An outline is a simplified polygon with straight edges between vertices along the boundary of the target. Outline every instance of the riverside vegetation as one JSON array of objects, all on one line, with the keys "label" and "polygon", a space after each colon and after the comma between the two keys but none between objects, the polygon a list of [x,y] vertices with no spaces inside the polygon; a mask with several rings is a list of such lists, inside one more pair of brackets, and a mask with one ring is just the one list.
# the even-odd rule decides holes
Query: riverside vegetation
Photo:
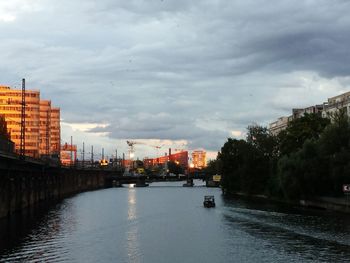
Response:
[{"label": "riverside vegetation", "polygon": [[222,188],[225,193],[233,193],[242,192],[249,195],[257,195],[262,194],[272,198],[288,200],[294,200],[311,198],[315,196],[343,196],[342,187],[343,183],[350,183],[350,122],[345,112],[340,111],[326,119],[314,114],[308,114],[289,123],[287,128],[275,136],[269,133],[268,129],[259,125],[249,126],[246,139],[242,140],[229,138],[225,143],[218,154],[217,159],[210,162],[207,169],[208,172],[222,174]]}]

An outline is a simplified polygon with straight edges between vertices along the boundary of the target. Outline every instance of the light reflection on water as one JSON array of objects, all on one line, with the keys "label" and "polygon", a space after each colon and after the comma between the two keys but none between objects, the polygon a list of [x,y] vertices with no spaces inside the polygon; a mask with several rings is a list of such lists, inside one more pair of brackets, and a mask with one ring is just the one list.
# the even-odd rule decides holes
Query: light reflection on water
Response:
[{"label": "light reflection on water", "polygon": [[140,254],[138,232],[137,212],[136,195],[136,188],[130,187],[128,190],[128,228],[126,232],[127,236],[127,253],[129,260],[129,262],[140,262],[141,256]]},{"label": "light reflection on water", "polygon": [[[350,257],[350,217],[333,213],[306,211],[255,201],[246,201],[238,199],[224,200],[219,189],[200,187],[182,187],[182,183],[154,183],[145,188],[114,188],[80,194],[65,200],[48,211],[28,218],[19,218],[11,224],[0,222],[0,262],[36,261],[57,262],[210,262],[346,262]],[[204,195],[215,195],[217,205],[215,209],[204,209],[202,205]]]}]

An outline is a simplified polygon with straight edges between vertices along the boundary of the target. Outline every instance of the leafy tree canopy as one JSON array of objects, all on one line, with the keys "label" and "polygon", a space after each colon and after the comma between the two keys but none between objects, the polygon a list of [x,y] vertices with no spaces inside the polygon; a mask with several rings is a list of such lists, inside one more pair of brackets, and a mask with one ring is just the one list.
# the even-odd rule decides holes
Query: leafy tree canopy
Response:
[{"label": "leafy tree canopy", "polygon": [[168,167],[169,173],[172,173],[178,175],[178,174],[182,174],[184,173],[184,169],[178,164],[174,163],[176,162],[170,161],[168,163]]},{"label": "leafy tree canopy", "polygon": [[326,126],[330,124],[330,120],[323,117],[317,114],[306,114],[302,117],[293,120],[289,123],[287,128],[279,133],[278,137],[280,150],[280,154],[284,155],[289,154],[298,150],[301,149],[305,141],[309,139],[319,139],[320,135]]}]

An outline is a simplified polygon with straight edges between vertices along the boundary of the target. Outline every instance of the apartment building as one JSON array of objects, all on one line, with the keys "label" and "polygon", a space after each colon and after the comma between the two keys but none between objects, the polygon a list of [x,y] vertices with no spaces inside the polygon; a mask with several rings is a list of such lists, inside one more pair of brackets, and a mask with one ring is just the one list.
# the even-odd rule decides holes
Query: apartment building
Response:
[{"label": "apartment building", "polygon": [[[36,90],[25,90],[25,142],[24,147],[25,149],[24,154],[34,158],[38,158],[43,155],[52,154],[51,137],[51,102],[46,100],[40,101],[40,92]],[[0,86],[0,114],[4,116],[7,123],[8,131],[10,135],[10,139],[15,143],[15,151],[20,154],[21,130],[21,121],[22,99],[22,90],[17,89],[13,89],[7,86]],[[60,134],[60,128],[56,118],[54,132]]]},{"label": "apartment building", "polygon": [[275,121],[269,124],[269,130],[272,135],[276,135],[283,130],[287,128],[289,122],[293,119],[293,115],[289,116],[284,116],[279,118]]},{"label": "apartment building", "polygon": [[50,125],[51,129],[50,136],[50,151],[51,155],[54,155],[59,156],[60,154],[61,135],[60,122],[60,108],[56,107],[52,107],[51,110],[51,118]]},{"label": "apartment building", "polygon": [[193,168],[201,169],[207,167],[206,152],[202,150],[196,150],[192,152],[192,164]]},{"label": "apartment building", "polygon": [[325,118],[329,118],[335,113],[340,110],[343,110],[350,118],[350,92],[348,92],[329,98],[328,98],[327,102],[313,106],[308,107],[304,108],[292,109],[292,115],[287,117],[280,117],[275,121],[269,124],[269,130],[271,134],[276,135],[281,131],[287,127],[289,122],[294,119],[300,118],[306,114],[319,114]]},{"label": "apartment building", "polygon": [[[21,116],[22,94],[22,90],[14,90],[7,86],[0,86],[0,113],[4,116],[7,123],[8,131],[10,135],[11,140],[15,143],[15,150],[18,154],[20,150],[21,130]],[[40,95],[39,91],[27,90],[25,93],[26,108],[25,121],[25,150],[24,154],[35,158],[39,158],[39,139],[40,135],[39,130],[39,121]]]},{"label": "apartment building", "polygon": [[40,135],[39,142],[39,153],[41,156],[46,155],[44,156],[49,156],[50,152],[50,144],[51,138],[50,134],[51,126],[50,128],[51,118],[51,101],[47,100],[40,100],[40,120],[39,131]]},{"label": "apartment building", "polygon": [[328,99],[323,105],[324,109],[322,113],[322,116],[325,117],[329,117],[333,114],[339,110],[344,110],[347,115],[350,116],[350,92],[346,92],[337,96],[329,98]]}]

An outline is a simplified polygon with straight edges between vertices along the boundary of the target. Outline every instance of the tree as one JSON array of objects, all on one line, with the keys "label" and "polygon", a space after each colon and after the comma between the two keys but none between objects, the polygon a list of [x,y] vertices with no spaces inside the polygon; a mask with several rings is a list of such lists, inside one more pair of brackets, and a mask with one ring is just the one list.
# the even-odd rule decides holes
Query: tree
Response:
[{"label": "tree", "polygon": [[210,160],[209,161],[207,165],[204,169],[204,172],[208,175],[222,174],[222,161],[217,158],[218,159]]},{"label": "tree", "polygon": [[278,151],[278,149],[277,144],[278,146],[277,138],[271,135],[266,127],[261,126],[257,125],[251,125],[253,126],[248,126],[247,141],[250,144],[257,150],[263,154],[264,155],[269,157],[273,157],[277,155]]},{"label": "tree", "polygon": [[286,199],[296,199],[305,198],[311,196],[321,195],[325,193],[328,184],[327,173],[328,175],[327,169],[328,163],[325,161],[320,153],[319,146],[316,140],[307,140],[299,151],[291,153],[290,155],[286,155],[281,158],[278,163],[278,173],[277,173],[282,191]]},{"label": "tree", "polygon": [[254,157],[253,162],[254,160],[255,174],[249,171],[248,177],[252,177],[251,181],[253,184],[251,187],[257,188],[258,192],[263,193],[268,193],[270,194],[276,190],[272,189],[275,188],[274,183],[272,179],[275,174],[278,152],[278,141],[276,137],[271,134],[266,127],[261,126],[257,125],[248,126],[247,141],[253,148],[254,155],[253,153],[251,157]]},{"label": "tree", "polygon": [[235,192],[236,191],[242,191],[248,193],[260,194],[266,192],[269,181],[274,169],[277,155],[277,139],[269,133],[267,128],[261,126],[256,125],[248,127],[247,139],[245,140],[228,139],[228,140],[221,149],[221,152],[217,155],[222,165],[222,182],[224,190]]},{"label": "tree", "polygon": [[325,193],[336,195],[342,194],[342,184],[346,184],[350,182],[350,123],[349,119],[347,115],[344,111],[339,111],[332,115],[332,119],[333,123],[326,128],[320,137],[319,141],[319,145],[320,151],[322,155],[326,160],[328,164],[328,178],[329,182],[327,186],[328,191]]},{"label": "tree", "polygon": [[241,191],[241,183],[242,169],[244,153],[248,147],[247,141],[234,139],[229,138],[223,146],[218,154],[218,159],[222,164],[222,184],[223,190],[228,192]]},{"label": "tree", "polygon": [[169,173],[172,173],[177,175],[179,174],[183,174],[184,172],[184,171],[183,167],[176,163],[172,161],[169,161],[168,163],[168,167]]},{"label": "tree", "polygon": [[320,135],[326,126],[330,124],[330,120],[322,117],[317,114],[306,114],[302,117],[293,120],[289,123],[287,128],[279,133],[278,137],[280,154],[283,155],[290,154],[297,151],[302,148],[305,141],[309,139],[319,139]]}]

